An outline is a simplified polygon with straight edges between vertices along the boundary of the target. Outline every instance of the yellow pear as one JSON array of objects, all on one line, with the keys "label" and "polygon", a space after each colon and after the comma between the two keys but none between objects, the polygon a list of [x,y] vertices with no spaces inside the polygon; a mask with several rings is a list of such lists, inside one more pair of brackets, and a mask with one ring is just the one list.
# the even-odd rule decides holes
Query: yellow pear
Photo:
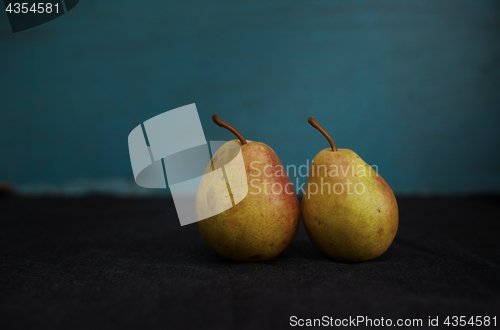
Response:
[{"label": "yellow pear", "polygon": [[276,257],[291,243],[297,232],[300,220],[300,206],[292,185],[277,155],[270,147],[263,143],[245,140],[237,130],[214,115],[213,120],[216,124],[233,132],[240,139],[227,142],[215,153],[200,183],[196,199],[196,210],[199,219],[208,218],[198,222],[200,232],[209,245],[222,256],[230,259],[242,261],[264,261]]},{"label": "yellow pear", "polygon": [[397,232],[399,219],[397,202],[392,190],[382,177],[372,167],[368,165],[353,151],[346,149],[338,149],[329,134],[311,116],[308,121],[326,137],[330,144],[331,148],[321,150],[313,159],[302,203],[302,214],[304,226],[309,237],[316,247],[334,259],[342,261],[364,261],[376,258],[383,254],[390,246]]}]

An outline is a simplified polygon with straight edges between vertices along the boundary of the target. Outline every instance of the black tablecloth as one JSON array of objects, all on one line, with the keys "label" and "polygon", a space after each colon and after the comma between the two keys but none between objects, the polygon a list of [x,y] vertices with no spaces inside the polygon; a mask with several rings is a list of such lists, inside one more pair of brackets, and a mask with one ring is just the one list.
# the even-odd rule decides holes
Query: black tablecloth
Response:
[{"label": "black tablecloth", "polygon": [[180,227],[172,200],[164,199],[124,199],[108,197],[89,197],[78,199],[50,199],[0,198],[0,329],[115,329],[134,328],[175,329],[179,328],[198,329],[218,328],[255,329],[289,328],[292,316],[302,319],[328,317],[338,319],[358,317],[393,319],[421,318],[425,329],[429,317],[439,316],[440,327],[447,316],[500,316],[500,205],[498,197],[448,198],[399,198],[400,224],[396,239],[386,254],[376,260],[353,264],[336,262],[326,257],[311,244],[302,226],[290,247],[274,260],[258,263],[242,263],[225,260],[213,252],[201,237],[196,224]]}]

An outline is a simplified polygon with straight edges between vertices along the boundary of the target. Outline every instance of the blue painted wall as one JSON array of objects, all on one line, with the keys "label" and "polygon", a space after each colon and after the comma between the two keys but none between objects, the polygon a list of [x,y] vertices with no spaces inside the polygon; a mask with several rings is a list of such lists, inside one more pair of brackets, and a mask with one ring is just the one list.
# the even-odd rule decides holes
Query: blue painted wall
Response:
[{"label": "blue painted wall", "polygon": [[21,192],[80,192],[91,191],[146,192],[133,183],[127,144],[128,133],[138,124],[164,111],[195,102],[208,140],[231,139],[231,134],[211,123],[210,116],[215,113],[239,129],[247,139],[265,142],[275,149],[284,164],[302,164],[327,145],[326,140],[306,123],[311,114],[333,135],[339,147],[352,149],[370,164],[377,164],[380,173],[397,193],[465,193],[500,192],[500,1],[256,1],[247,2],[229,1],[104,1],[82,0],[71,12],[49,23],[20,33],[11,33],[6,14],[0,15],[0,181],[10,182]]}]

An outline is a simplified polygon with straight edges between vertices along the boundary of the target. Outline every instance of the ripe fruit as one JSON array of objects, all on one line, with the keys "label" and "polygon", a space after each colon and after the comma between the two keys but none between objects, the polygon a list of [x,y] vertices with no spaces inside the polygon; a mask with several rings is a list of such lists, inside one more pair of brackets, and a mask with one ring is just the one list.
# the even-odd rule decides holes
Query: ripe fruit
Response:
[{"label": "ripe fruit", "polygon": [[[226,143],[216,152],[207,168],[206,174],[223,167],[224,178],[221,174],[214,179],[203,177],[198,190],[196,206],[199,218],[203,218],[202,214],[213,214],[213,208],[219,208],[231,198],[232,207],[207,219],[198,222],[200,232],[209,245],[219,254],[230,259],[244,261],[262,261],[272,259],[281,253],[291,242],[295,236],[298,229],[300,218],[300,206],[292,186],[277,155],[269,146],[260,142],[246,141],[240,133],[214,115],[213,120],[216,124],[229,130],[235,134],[239,140],[233,140]],[[233,159],[235,154],[241,152],[244,162],[244,171],[227,165]],[[214,180],[226,180],[227,189],[217,188]],[[248,189],[247,195],[243,198],[240,192]],[[236,144],[237,152],[233,151]]]},{"label": "ripe fruit", "polygon": [[333,258],[342,261],[364,261],[376,258],[383,254],[390,246],[396,234],[398,227],[398,209],[395,197],[391,189],[381,176],[368,165],[353,151],[346,149],[338,149],[328,133],[316,122],[314,118],[310,116],[309,123],[320,131],[329,141],[331,148],[321,150],[313,160],[302,202],[302,214],[304,225],[308,235],[317,248]]}]

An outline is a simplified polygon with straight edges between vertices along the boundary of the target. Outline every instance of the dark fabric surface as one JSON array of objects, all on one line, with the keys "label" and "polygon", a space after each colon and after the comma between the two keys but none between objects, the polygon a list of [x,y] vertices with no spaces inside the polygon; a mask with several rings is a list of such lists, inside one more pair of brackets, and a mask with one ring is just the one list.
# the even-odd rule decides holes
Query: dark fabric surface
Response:
[{"label": "dark fabric surface", "polygon": [[290,247],[274,260],[261,263],[242,263],[225,260],[214,253],[200,235],[196,224],[180,227],[171,199],[122,199],[106,197],[93,197],[78,199],[38,199],[8,198],[0,199],[0,329],[122,329],[127,328],[188,329],[265,329],[290,327],[290,317],[311,318],[326,316],[337,318],[364,316],[376,318],[422,318],[426,324],[429,316],[463,315],[467,316],[486,315],[500,317],[500,204],[498,197],[450,198],[398,198],[400,213],[400,226],[396,239],[386,254],[373,261],[354,264],[336,262],[326,257],[313,246],[302,227]]}]

